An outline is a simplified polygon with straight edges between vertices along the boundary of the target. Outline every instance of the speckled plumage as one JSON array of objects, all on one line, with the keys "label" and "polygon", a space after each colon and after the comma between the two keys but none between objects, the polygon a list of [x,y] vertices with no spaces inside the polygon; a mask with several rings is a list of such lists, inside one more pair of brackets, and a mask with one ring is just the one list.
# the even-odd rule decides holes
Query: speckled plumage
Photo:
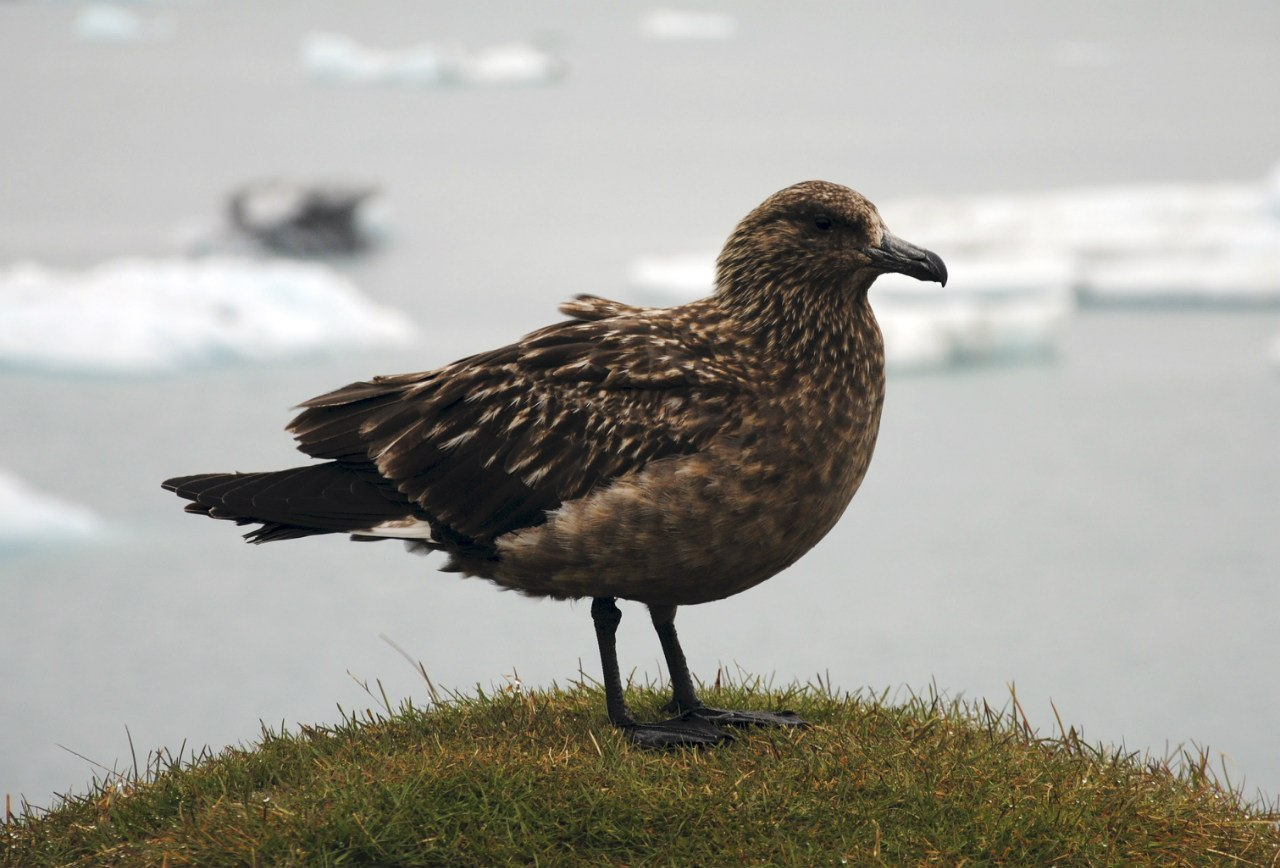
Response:
[{"label": "speckled plumage", "polygon": [[716,294],[680,307],[651,310],[585,295],[561,306],[569,319],[530,334],[517,342],[428,372],[375,378],[311,399],[290,426],[302,451],[326,462],[273,474],[213,474],[169,480],[165,486],[193,501],[188,510],[263,526],[247,535],[254,542],[345,530],[358,538],[401,538],[450,555],[446,567],[533,595],[630,599],[645,603],[668,623],[676,606],[711,601],[746,590],[793,563],[827,533],[846,508],[868,469],[878,430],[884,391],[884,345],[866,295],[876,275],[890,270],[945,282],[942,261],[889,235],[872,203],[845,186],[807,181],[774,194],[742,220],[719,256]]}]

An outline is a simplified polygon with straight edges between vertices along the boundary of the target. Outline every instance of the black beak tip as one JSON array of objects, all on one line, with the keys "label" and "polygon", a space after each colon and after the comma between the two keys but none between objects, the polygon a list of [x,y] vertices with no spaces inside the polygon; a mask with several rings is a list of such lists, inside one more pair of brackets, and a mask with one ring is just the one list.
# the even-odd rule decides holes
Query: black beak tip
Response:
[{"label": "black beak tip", "polygon": [[927,258],[937,281],[941,286],[945,287],[948,280],[948,273],[947,268],[944,262],[938,255],[928,251]]},{"label": "black beak tip", "polygon": [[948,279],[948,272],[945,264],[939,256],[931,251],[906,242],[886,231],[878,245],[865,250],[872,266],[882,273],[900,273],[924,281],[935,281],[945,286]]}]

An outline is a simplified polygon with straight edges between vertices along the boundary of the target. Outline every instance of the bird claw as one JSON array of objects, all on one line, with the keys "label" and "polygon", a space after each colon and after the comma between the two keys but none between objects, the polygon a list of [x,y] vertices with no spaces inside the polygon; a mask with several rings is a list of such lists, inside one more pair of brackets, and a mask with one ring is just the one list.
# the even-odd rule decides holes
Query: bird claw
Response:
[{"label": "bird claw", "polygon": [[735,737],[730,733],[720,729],[703,716],[695,712],[687,712],[679,716],[663,722],[650,724],[630,723],[621,727],[626,737],[637,746],[650,749],[669,749],[693,747],[709,747],[734,741]]}]

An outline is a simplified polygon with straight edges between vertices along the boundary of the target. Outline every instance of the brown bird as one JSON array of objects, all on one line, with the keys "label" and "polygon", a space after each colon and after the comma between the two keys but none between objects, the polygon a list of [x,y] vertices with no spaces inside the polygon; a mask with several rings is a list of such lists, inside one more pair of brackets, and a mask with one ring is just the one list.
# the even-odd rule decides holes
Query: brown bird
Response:
[{"label": "brown bird", "polygon": [[[190,501],[187,511],[259,526],[245,537],[255,543],[342,531],[359,540],[393,538],[449,556],[442,569],[477,576],[536,597],[591,598],[610,721],[636,743],[648,747],[714,744],[732,738],[720,725],[803,725],[795,714],[715,710],[704,706],[696,693],[673,623],[678,606],[714,601],[747,590],[795,562],[834,526],[867,472],[877,436],[884,393],[884,346],[867,294],[878,274],[896,272],[945,284],[947,273],[940,257],[891,235],[873,204],[852,189],[812,180],[772,195],[738,224],[719,255],[714,295],[679,307],[642,308],[584,295],[560,307],[569,320],[543,328],[510,345],[466,358],[436,370],[361,381],[308,401],[289,427],[303,452],[324,462],[275,472],[196,475],[169,479],[162,485]],[[660,723],[637,723],[625,706],[615,647],[619,598],[647,604],[669,668],[675,717]]]}]

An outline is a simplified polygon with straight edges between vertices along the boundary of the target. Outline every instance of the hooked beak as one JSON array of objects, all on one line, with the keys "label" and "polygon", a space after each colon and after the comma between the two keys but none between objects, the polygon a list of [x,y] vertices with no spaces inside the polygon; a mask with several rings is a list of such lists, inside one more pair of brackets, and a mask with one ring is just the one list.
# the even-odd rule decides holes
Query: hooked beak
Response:
[{"label": "hooked beak", "polygon": [[934,253],[906,242],[885,230],[879,246],[866,248],[864,252],[868,255],[871,261],[871,266],[881,273],[900,273],[921,280],[935,281],[945,286],[948,276],[946,266],[940,257]]}]

